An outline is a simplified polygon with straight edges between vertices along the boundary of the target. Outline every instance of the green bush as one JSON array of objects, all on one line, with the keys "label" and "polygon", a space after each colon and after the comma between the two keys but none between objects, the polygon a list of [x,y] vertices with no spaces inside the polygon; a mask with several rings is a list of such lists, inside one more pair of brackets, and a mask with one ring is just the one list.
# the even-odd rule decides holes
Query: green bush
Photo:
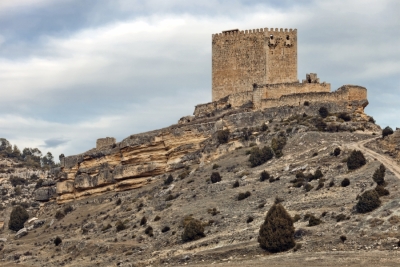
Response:
[{"label": "green bush", "polygon": [[54,244],[57,246],[61,244],[62,243],[62,239],[58,236],[57,236],[54,241]]},{"label": "green bush", "polygon": [[273,153],[271,148],[269,147],[264,146],[261,150],[257,147],[253,147],[250,152],[249,163],[250,161],[251,167],[255,167],[260,165],[264,163],[273,158]]},{"label": "green bush", "polygon": [[383,185],[385,184],[385,180],[384,180],[386,168],[385,167],[382,163],[379,168],[375,170],[374,174],[373,175],[373,180],[379,185]]},{"label": "green bush", "polygon": [[337,148],[335,148],[333,153],[335,157],[336,155],[336,158],[339,154],[340,156],[341,150],[338,146]]},{"label": "green bush", "polygon": [[291,217],[284,208],[281,204],[274,204],[270,209],[267,214],[264,223],[260,227],[258,239],[258,243],[260,244],[260,247],[270,252],[276,252],[287,251],[295,246],[294,235],[294,231],[293,222]]},{"label": "green bush", "polygon": [[285,146],[287,141],[286,137],[283,132],[280,132],[278,136],[278,137],[272,139],[271,142],[271,147],[276,157],[279,158],[283,155],[282,151]]},{"label": "green bush", "polygon": [[182,240],[185,242],[199,239],[205,236],[204,232],[204,228],[201,222],[201,221],[198,220],[193,218],[190,218],[184,225],[184,231],[182,235]]},{"label": "green bush", "polygon": [[318,109],[319,114],[322,118],[326,118],[329,114],[328,110],[327,108],[322,106],[323,107],[320,107],[319,111]]},{"label": "green bush", "polygon": [[362,152],[358,150],[353,150],[347,160],[347,165],[349,170],[354,170],[359,168],[365,165],[366,164],[366,160]]},{"label": "green bush", "polygon": [[264,170],[265,171],[261,172],[260,179],[261,182],[267,180],[271,179],[270,178],[270,174]]},{"label": "green bush", "polygon": [[388,126],[386,127],[382,130],[382,138],[383,138],[394,133],[391,127]]},{"label": "green bush", "polygon": [[12,210],[11,214],[10,215],[10,219],[8,225],[9,229],[14,231],[18,231],[24,227],[24,223],[29,219],[29,215],[28,213],[23,207],[19,206],[15,206]]},{"label": "green bush", "polygon": [[249,197],[250,195],[251,197],[251,193],[248,191],[244,192],[246,193],[239,193],[237,199],[239,201],[240,201]]},{"label": "green bush", "polygon": [[377,185],[375,189],[375,190],[378,194],[380,196],[386,196],[390,194],[388,190],[386,189],[381,185]]},{"label": "green bush", "polygon": [[360,213],[366,213],[372,211],[380,206],[381,202],[378,193],[374,190],[369,190],[367,191],[366,191],[359,197],[358,202],[356,205],[356,210]]},{"label": "green bush", "polygon": [[221,177],[219,173],[220,172],[212,172],[210,179],[212,183],[216,183],[221,181]]},{"label": "green bush", "polygon": [[341,183],[342,188],[343,187],[348,187],[346,186],[350,185],[350,180],[348,178],[344,178]]},{"label": "green bush", "polygon": [[219,144],[224,144],[228,142],[229,140],[229,135],[230,133],[228,129],[226,130],[222,130],[217,132],[217,139]]}]

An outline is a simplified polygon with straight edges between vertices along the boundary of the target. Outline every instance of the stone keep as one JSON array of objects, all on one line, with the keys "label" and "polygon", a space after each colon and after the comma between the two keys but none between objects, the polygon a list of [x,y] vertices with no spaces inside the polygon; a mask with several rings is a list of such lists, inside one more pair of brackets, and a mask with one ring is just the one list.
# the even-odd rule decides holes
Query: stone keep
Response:
[{"label": "stone keep", "polygon": [[231,94],[249,91],[254,84],[269,84],[292,83],[298,82],[297,75],[297,30],[287,29],[271,29],[266,28],[262,29],[240,31],[236,29],[212,35],[212,101],[216,101]]}]

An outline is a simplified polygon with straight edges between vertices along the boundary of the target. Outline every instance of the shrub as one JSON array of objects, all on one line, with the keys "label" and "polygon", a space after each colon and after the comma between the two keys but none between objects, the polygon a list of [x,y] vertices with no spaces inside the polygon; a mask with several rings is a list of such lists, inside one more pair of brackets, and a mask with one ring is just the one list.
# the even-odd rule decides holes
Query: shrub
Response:
[{"label": "shrub", "polygon": [[301,249],[302,245],[301,243],[296,243],[295,247],[294,247],[293,251],[296,252]]},{"label": "shrub", "polygon": [[211,176],[210,178],[212,183],[216,183],[221,181],[221,177],[219,173],[220,172],[212,172]]},{"label": "shrub", "polygon": [[119,197],[116,202],[117,207],[119,205],[121,205],[122,201]]},{"label": "shrub", "polygon": [[179,194],[174,195],[170,193],[170,195],[169,193],[165,200],[166,201],[170,201],[175,199],[179,197]]},{"label": "shrub", "polygon": [[182,240],[185,242],[199,239],[205,236],[204,232],[204,228],[201,222],[202,221],[196,220],[198,219],[191,218],[185,225],[184,227],[184,231],[182,235]]},{"label": "shrub", "polygon": [[63,211],[58,210],[55,215],[55,218],[59,220],[62,220],[60,219],[64,218],[65,215]]},{"label": "shrub", "polygon": [[246,193],[239,193],[237,200],[240,201],[249,197],[251,194],[249,191],[244,192]]},{"label": "shrub", "polygon": [[322,189],[324,187],[324,183],[323,182],[319,182],[317,187],[316,190],[316,191]]},{"label": "shrub", "polygon": [[268,126],[264,123],[263,123],[260,128],[260,131],[264,132],[268,130]]},{"label": "shrub", "polygon": [[328,186],[331,187],[333,187],[335,184],[334,180],[332,180],[330,181]]},{"label": "shrub", "polygon": [[388,190],[386,189],[381,185],[377,185],[375,189],[375,190],[378,194],[380,196],[386,196],[390,194]]},{"label": "shrub", "polygon": [[281,204],[274,204],[270,209],[267,214],[264,223],[260,227],[258,239],[258,244],[259,242],[261,248],[271,252],[279,252],[289,250],[295,246],[294,237],[294,231],[293,222],[291,217],[284,208]]},{"label": "shrub", "polygon": [[375,171],[373,175],[373,180],[379,185],[383,185],[385,184],[385,180],[384,180],[386,168],[385,167],[382,163],[379,168],[376,170]]},{"label": "shrub", "polygon": [[173,181],[173,177],[170,173],[169,175],[165,181],[164,180],[164,185],[170,185]]},{"label": "shrub", "polygon": [[156,218],[155,216],[154,221],[158,221],[162,218],[160,216],[156,215]]},{"label": "shrub", "polygon": [[69,206],[64,207],[64,213],[67,214],[73,211],[73,207],[71,205],[67,205]]},{"label": "shrub", "polygon": [[304,188],[306,191],[307,192],[311,191],[313,188],[313,186],[311,184],[307,183],[304,185]]},{"label": "shrub", "polygon": [[260,165],[264,163],[273,158],[273,153],[271,148],[269,147],[264,146],[261,150],[257,147],[253,147],[250,152],[249,163],[250,161],[251,167],[255,167]]},{"label": "shrub", "polygon": [[347,239],[347,237],[343,235],[342,236],[341,234],[340,239],[342,242],[343,244]]},{"label": "shrub", "polygon": [[228,129],[226,130],[222,130],[217,132],[217,139],[219,144],[224,144],[228,142],[229,140],[229,135],[230,133]]},{"label": "shrub", "polygon": [[344,178],[341,183],[342,188],[343,187],[348,187],[346,186],[350,185],[350,180],[348,178]]},{"label": "shrub", "polygon": [[261,182],[266,180],[270,179],[270,174],[264,170],[265,171],[261,172],[260,179]]},{"label": "shrub", "polygon": [[17,177],[12,175],[9,179],[11,184],[12,184],[13,187],[15,187],[19,185],[24,185],[28,182],[23,178]]},{"label": "shrub", "polygon": [[211,208],[213,209],[208,209],[207,212],[213,216],[214,216],[220,213],[216,208]]},{"label": "shrub", "polygon": [[218,164],[213,164],[212,169],[216,169],[220,167]]},{"label": "shrub", "polygon": [[321,220],[313,215],[310,215],[309,220],[309,222],[307,226],[311,227],[314,226],[319,225],[321,222]]},{"label": "shrub", "polygon": [[336,158],[339,154],[340,156],[341,150],[338,146],[337,148],[335,148],[333,153],[335,157],[336,155]]},{"label": "shrub", "polygon": [[347,165],[349,170],[354,170],[359,168],[365,165],[366,164],[366,160],[362,152],[358,150],[353,150],[347,160]]},{"label": "shrub", "polygon": [[319,111],[318,109],[319,114],[322,118],[326,118],[329,114],[328,110],[327,108],[322,106],[323,107],[320,107]]},{"label": "shrub", "polygon": [[58,236],[54,239],[54,244],[57,246],[61,244],[62,243],[62,239]]},{"label": "shrub", "polygon": [[249,216],[246,221],[246,223],[250,223],[255,219],[251,216]]},{"label": "shrub", "polygon": [[304,101],[303,105],[305,106],[309,106],[309,101]]},{"label": "shrub", "polygon": [[188,170],[186,170],[184,171],[177,176],[182,180],[186,178],[190,173],[190,171]]},{"label": "shrub", "polygon": [[378,193],[374,190],[368,190],[363,193],[359,198],[358,202],[356,205],[356,210],[360,213],[366,213],[372,211],[380,206],[381,202]]},{"label": "shrub", "polygon": [[161,231],[163,233],[168,232],[170,229],[170,227],[168,226],[164,226]]},{"label": "shrub", "polygon": [[117,233],[118,232],[123,230],[127,228],[126,227],[124,223],[121,221],[119,219],[115,225]]},{"label": "shrub", "polygon": [[18,205],[13,208],[11,213],[10,215],[10,219],[8,225],[9,229],[14,231],[18,231],[24,227],[24,223],[29,219],[29,215],[27,211],[22,207]]},{"label": "shrub", "polygon": [[145,230],[145,234],[151,237],[153,237],[153,228],[150,226],[148,226]]},{"label": "shrub", "polygon": [[236,188],[240,186],[239,182],[237,179],[233,184],[233,188]]},{"label": "shrub", "polygon": [[276,157],[279,158],[283,155],[282,151],[284,147],[285,146],[287,141],[285,135],[281,132],[277,138],[273,138],[271,141],[271,147]]},{"label": "shrub", "polygon": [[272,176],[270,176],[269,181],[271,183],[276,181],[280,179],[279,178],[278,176],[276,179]]},{"label": "shrub", "polygon": [[338,214],[335,218],[337,222],[340,222],[349,219],[343,214]]},{"label": "shrub", "polygon": [[35,187],[35,189],[37,189],[41,187],[42,187],[42,185],[44,181],[43,179],[39,179],[36,184]]},{"label": "shrub", "polygon": [[388,126],[382,130],[382,138],[383,138],[389,135],[393,134],[393,132],[392,128],[391,128]]},{"label": "shrub", "polygon": [[347,121],[351,121],[351,118],[349,114],[347,113],[340,113],[338,116],[339,119],[342,119],[347,122]]},{"label": "shrub", "polygon": [[317,129],[319,131],[325,131],[325,130],[327,126],[327,124],[322,120],[324,119],[319,118],[315,118],[317,119],[313,120],[313,124]]},{"label": "shrub", "polygon": [[140,222],[141,227],[142,226],[146,224],[147,222],[147,218],[144,216],[143,216]]},{"label": "shrub", "polygon": [[298,214],[294,214],[296,215],[292,218],[293,222],[296,222],[300,220],[301,218],[302,217]]}]

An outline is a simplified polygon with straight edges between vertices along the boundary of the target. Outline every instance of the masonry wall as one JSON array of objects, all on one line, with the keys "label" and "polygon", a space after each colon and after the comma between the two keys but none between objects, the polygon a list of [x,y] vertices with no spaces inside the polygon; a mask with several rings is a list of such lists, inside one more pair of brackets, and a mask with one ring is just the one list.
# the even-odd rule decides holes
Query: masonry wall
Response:
[{"label": "masonry wall", "polygon": [[260,29],[241,31],[236,30],[212,35],[212,101],[216,101],[228,95],[251,90],[253,84],[282,83],[297,82],[297,30],[270,29]]},{"label": "masonry wall", "polygon": [[96,144],[96,149],[100,149],[104,147],[106,147],[112,145],[116,143],[116,139],[112,137],[108,137],[104,138],[101,138],[97,139]]}]

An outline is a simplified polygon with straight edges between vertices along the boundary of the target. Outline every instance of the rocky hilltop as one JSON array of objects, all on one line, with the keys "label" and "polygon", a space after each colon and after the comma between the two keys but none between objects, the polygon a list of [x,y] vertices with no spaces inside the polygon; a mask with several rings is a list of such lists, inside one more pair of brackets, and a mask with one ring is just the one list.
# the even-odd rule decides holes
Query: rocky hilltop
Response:
[{"label": "rocky hilltop", "polygon": [[[120,142],[102,146],[78,155],[61,158],[61,170],[58,176],[57,191],[57,202],[61,203],[111,191],[122,191],[140,187],[147,184],[161,175],[197,164],[201,165],[222,155],[242,145],[240,141],[246,133],[245,128],[254,130],[262,124],[274,121],[281,121],[300,114],[309,117],[319,116],[319,108],[324,107],[332,114],[350,113],[354,120],[348,121],[329,119],[324,119],[327,123],[326,128],[338,128],[334,131],[344,131],[363,129],[370,130],[370,117],[363,112],[368,103],[368,99],[343,101],[325,101],[321,98],[321,101],[304,101],[295,106],[287,105],[261,110],[255,109],[251,102],[235,108],[227,104],[221,105],[215,105],[213,109],[208,108],[206,112],[195,112],[196,116],[183,117],[178,124],[158,130],[129,136]],[[217,138],[218,132],[228,130],[228,145],[219,147]],[[299,127],[292,130],[298,131]]]}]

